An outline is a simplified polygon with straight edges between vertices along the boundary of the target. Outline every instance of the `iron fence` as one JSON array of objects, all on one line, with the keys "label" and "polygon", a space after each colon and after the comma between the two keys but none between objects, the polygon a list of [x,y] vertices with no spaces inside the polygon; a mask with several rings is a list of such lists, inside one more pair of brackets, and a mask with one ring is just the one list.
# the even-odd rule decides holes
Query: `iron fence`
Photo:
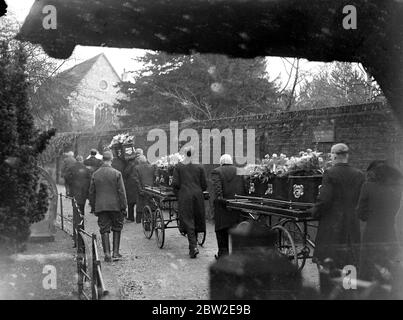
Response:
[{"label": "iron fence", "polygon": [[[101,264],[98,252],[98,246],[97,237],[95,233],[90,234],[84,230],[84,216],[81,212],[74,198],[60,193],[60,228],[72,236],[77,249],[77,253],[76,257],[78,280],[77,284],[78,288],[78,296],[80,300],[99,300],[108,295],[108,290],[106,289],[102,273]],[[64,200],[71,200],[72,216],[68,216],[64,206]],[[71,231],[65,226],[65,222],[71,225]]]}]

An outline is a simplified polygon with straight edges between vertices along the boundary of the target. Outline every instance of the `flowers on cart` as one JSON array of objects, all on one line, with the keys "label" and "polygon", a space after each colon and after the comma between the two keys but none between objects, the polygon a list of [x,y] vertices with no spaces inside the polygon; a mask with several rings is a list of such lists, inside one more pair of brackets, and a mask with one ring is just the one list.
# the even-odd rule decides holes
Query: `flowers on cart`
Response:
[{"label": "flowers on cart", "polygon": [[266,154],[260,165],[249,165],[243,169],[249,168],[246,171],[250,178],[255,179],[257,178],[262,181],[265,182],[272,178],[277,176],[300,175],[306,176],[307,175],[314,175],[323,173],[328,164],[323,158],[322,153],[306,149],[308,150],[299,152],[298,156],[294,156],[288,157],[282,153],[280,155],[273,153],[272,155]]},{"label": "flowers on cart", "polygon": [[164,169],[171,168],[175,166],[179,163],[184,161],[185,157],[182,155],[178,153],[177,153],[169,155],[165,156],[164,156],[159,159],[152,164],[156,166],[159,168]]},{"label": "flowers on cart", "polygon": [[110,142],[109,148],[111,148],[117,145],[130,144],[134,144],[134,140],[135,140],[134,136],[129,135],[129,133],[124,133],[126,134],[119,134],[113,137],[111,143]]}]

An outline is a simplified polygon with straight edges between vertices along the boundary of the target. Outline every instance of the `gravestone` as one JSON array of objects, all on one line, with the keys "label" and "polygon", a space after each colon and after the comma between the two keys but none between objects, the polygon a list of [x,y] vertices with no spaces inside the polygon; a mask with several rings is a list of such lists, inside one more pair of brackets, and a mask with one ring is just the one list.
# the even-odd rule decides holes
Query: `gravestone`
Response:
[{"label": "gravestone", "polygon": [[47,185],[49,198],[48,199],[48,209],[43,220],[40,221],[31,225],[31,230],[30,241],[40,242],[45,241],[54,241],[55,230],[55,223],[57,212],[58,192],[57,187],[54,181],[48,172],[44,168],[39,167],[40,180],[39,183],[43,183]]}]

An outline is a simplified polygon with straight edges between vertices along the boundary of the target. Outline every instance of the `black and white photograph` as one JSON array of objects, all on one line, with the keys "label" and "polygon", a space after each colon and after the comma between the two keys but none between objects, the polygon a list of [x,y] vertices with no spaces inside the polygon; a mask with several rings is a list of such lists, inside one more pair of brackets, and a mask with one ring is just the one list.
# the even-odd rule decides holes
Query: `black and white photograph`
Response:
[{"label": "black and white photograph", "polygon": [[258,301],[283,300],[353,300],[403,300],[403,0],[0,0],[0,300],[132,300],[148,317],[255,316]]}]

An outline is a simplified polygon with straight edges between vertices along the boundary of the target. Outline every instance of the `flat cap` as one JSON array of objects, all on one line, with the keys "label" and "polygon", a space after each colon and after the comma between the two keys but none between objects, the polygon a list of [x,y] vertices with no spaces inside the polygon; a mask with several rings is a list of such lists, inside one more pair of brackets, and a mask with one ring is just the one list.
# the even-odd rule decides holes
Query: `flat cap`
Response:
[{"label": "flat cap", "polygon": [[342,143],[338,143],[338,144],[333,145],[331,149],[331,153],[338,154],[347,154],[349,151],[349,149],[347,145]]}]

